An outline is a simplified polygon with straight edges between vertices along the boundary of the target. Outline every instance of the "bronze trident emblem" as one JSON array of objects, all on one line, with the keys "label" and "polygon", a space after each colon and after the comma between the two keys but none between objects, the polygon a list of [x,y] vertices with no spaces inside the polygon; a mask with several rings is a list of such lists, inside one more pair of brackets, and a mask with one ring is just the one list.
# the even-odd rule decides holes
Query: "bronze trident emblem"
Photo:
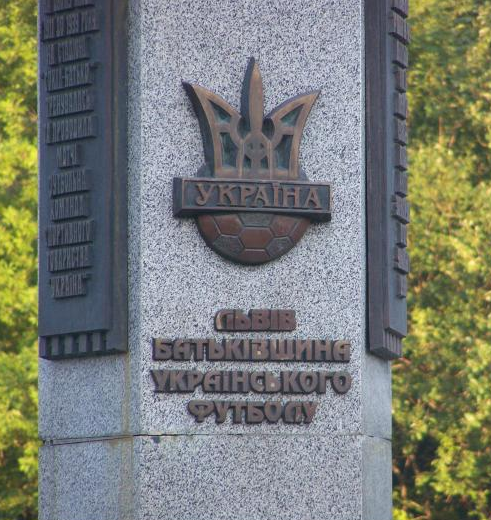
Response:
[{"label": "bronze trident emblem", "polygon": [[282,255],[292,248],[304,234],[311,220],[329,221],[331,212],[331,191],[328,183],[310,183],[299,167],[299,151],[302,133],[310,111],[321,91],[314,91],[291,98],[265,116],[262,79],[257,63],[251,58],[245,75],[240,113],[219,96],[196,84],[183,83],[199,120],[205,155],[205,164],[198,172],[199,178],[174,178],[174,215],[179,216],[197,216],[199,230],[209,246],[226,258],[246,264],[264,263]]}]

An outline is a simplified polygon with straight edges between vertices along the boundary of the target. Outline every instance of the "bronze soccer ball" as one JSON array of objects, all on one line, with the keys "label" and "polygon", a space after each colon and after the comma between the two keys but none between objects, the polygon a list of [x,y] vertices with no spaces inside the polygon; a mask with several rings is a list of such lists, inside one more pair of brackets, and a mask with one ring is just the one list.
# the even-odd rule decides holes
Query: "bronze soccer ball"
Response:
[{"label": "bronze soccer ball", "polygon": [[266,213],[254,213],[238,212],[240,213],[207,214],[199,216],[197,220],[199,231],[208,245],[219,254],[228,259],[245,264],[261,264],[279,257],[288,252],[302,237],[310,224],[310,220],[306,218]]}]

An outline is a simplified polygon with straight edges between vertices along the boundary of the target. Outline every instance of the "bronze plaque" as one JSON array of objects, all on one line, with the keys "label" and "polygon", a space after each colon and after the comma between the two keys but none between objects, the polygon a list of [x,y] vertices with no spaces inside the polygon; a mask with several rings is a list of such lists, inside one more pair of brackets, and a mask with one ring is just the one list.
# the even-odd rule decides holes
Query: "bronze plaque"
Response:
[{"label": "bronze plaque", "polygon": [[126,89],[126,0],[39,0],[39,291],[39,355],[51,360],[119,353],[127,350],[127,242]]},{"label": "bronze plaque", "polygon": [[303,236],[311,221],[329,221],[331,217],[331,186],[327,183],[311,183],[299,167],[299,150],[303,129],[311,109],[320,92],[315,91],[297,96],[283,103],[265,116],[262,81],[257,63],[251,58],[246,74],[243,89],[241,114],[219,96],[196,84],[183,83],[200,123],[206,162],[195,178],[174,178],[174,215],[180,217],[195,217],[201,234],[208,245],[219,254],[233,261],[245,264],[261,264],[279,257],[289,251]]}]

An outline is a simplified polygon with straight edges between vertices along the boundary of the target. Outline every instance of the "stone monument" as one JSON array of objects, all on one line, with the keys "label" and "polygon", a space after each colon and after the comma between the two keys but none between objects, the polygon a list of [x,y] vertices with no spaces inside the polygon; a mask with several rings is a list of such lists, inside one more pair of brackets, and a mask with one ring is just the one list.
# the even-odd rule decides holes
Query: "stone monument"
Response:
[{"label": "stone monument", "polygon": [[406,136],[407,0],[39,0],[39,142],[40,148],[39,277],[40,495],[40,520],[272,520],[390,520],[391,516],[391,401],[390,360],[399,357],[406,328],[407,223]]}]

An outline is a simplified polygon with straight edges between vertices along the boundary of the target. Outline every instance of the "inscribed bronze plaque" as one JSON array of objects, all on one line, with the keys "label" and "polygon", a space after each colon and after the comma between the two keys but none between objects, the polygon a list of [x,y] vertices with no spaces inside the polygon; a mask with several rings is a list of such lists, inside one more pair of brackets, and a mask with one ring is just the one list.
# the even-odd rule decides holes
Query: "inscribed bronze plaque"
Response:
[{"label": "inscribed bronze plaque", "polygon": [[311,183],[299,167],[299,151],[302,133],[310,111],[320,92],[315,91],[300,95],[288,100],[264,117],[263,87],[259,68],[255,60],[251,59],[245,76],[240,113],[219,96],[196,84],[183,83],[199,120],[204,147],[205,163],[195,178],[174,178],[174,216],[196,218],[199,230],[206,243],[219,254],[233,261],[245,264],[261,264],[279,257],[289,251],[303,236],[311,221],[329,221],[331,217],[331,186],[327,183]]},{"label": "inscribed bronze plaque", "polygon": [[126,350],[127,279],[126,224],[126,48],[126,0],[39,0],[39,265],[39,315],[40,357],[54,359],[114,353]]}]

